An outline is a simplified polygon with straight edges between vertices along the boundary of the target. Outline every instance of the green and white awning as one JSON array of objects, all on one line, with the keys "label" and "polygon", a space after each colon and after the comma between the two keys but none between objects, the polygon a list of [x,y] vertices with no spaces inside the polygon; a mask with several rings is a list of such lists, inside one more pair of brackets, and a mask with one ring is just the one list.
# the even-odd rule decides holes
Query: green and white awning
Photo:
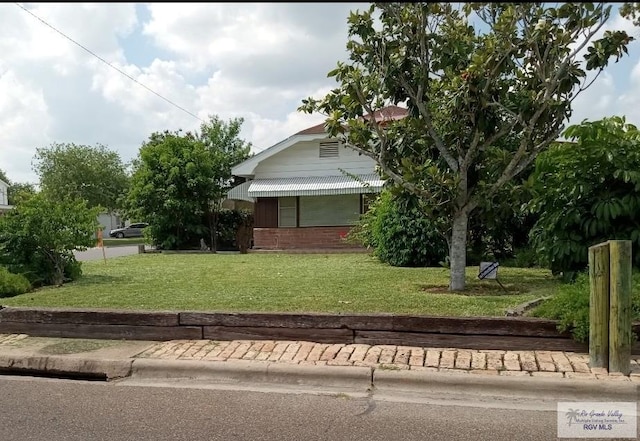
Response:
[{"label": "green and white awning", "polygon": [[238,185],[227,192],[227,198],[234,200],[242,200],[250,202],[255,202],[255,199],[248,195],[248,189],[252,181],[248,181]]},{"label": "green and white awning", "polygon": [[336,176],[301,177],[285,178],[259,179],[251,181],[247,192],[249,197],[272,197],[305,196],[336,195],[349,194],[372,193],[380,192],[385,182],[376,174],[367,174],[353,177],[345,175]]}]

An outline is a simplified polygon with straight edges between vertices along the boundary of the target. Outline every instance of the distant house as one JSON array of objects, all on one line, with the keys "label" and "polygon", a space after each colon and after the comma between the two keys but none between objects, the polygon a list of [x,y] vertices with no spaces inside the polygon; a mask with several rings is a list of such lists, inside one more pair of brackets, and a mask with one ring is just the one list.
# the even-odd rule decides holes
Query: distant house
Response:
[{"label": "distant house", "polygon": [[[254,202],[254,248],[273,249],[351,247],[343,239],[367,208],[371,195],[380,192],[385,182],[375,173],[375,162],[370,158],[342,145],[338,139],[329,138],[322,123],[299,132],[246,160],[232,169],[232,175],[247,181],[228,191],[228,199]],[[376,119],[395,120],[407,115],[406,109],[392,106],[376,112]]]},{"label": "distant house", "polygon": [[102,230],[105,237],[108,237],[110,231],[114,229],[122,227],[129,224],[128,222],[124,222],[120,215],[115,213],[102,212],[98,214],[97,220]]},{"label": "distant house", "polygon": [[9,185],[5,182],[1,180],[0,181],[0,214],[1,214],[13,208],[13,206],[9,205],[8,202],[8,189]]}]

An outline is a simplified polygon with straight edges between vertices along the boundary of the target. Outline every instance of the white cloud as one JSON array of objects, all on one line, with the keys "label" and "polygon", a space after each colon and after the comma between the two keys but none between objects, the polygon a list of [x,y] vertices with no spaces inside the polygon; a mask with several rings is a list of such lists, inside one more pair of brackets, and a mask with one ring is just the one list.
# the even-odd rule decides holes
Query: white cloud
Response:
[{"label": "white cloud", "polygon": [[[350,10],[367,7],[358,3],[86,3],[28,3],[24,7],[122,72],[117,71],[14,4],[0,4],[0,167],[14,181],[36,181],[30,162],[37,147],[44,147],[54,142],[71,142],[92,145],[100,142],[115,150],[127,161],[135,157],[141,144],[155,131],[196,129],[210,115],[216,114],[225,119],[240,117],[245,119],[241,136],[253,143],[257,152],[305,128],[320,123],[324,117],[296,112],[303,98],[310,96],[322,97],[336,84],[325,76],[342,59],[346,59],[347,19]],[[603,76],[594,86],[576,101],[576,118],[615,114],[622,110],[640,120],[635,104],[640,92],[640,69],[636,47],[629,48],[632,56],[620,62],[620,67]],[[620,72],[629,86],[622,91]],[[176,106],[195,114],[196,118]]]},{"label": "white cloud", "polygon": [[9,176],[12,181],[28,181],[35,182],[31,173],[30,165],[34,150],[33,146],[39,146],[49,142],[48,134],[51,121],[43,95],[37,88],[21,81],[15,72],[8,70],[0,71],[0,121],[0,166]]}]

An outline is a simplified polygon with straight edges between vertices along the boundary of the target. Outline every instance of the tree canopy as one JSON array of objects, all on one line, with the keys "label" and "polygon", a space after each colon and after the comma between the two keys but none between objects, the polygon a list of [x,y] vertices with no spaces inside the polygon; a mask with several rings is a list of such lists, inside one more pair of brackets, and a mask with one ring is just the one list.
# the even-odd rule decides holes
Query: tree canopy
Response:
[{"label": "tree canopy", "polygon": [[[341,62],[328,75],[336,79],[338,86],[321,99],[304,99],[300,110],[327,114],[326,127],[331,136],[339,136],[347,146],[375,160],[383,177],[422,197],[430,215],[446,217],[451,269],[450,290],[462,290],[465,286],[466,248],[469,214],[482,203],[491,202],[501,188],[529,166],[537,155],[557,139],[570,115],[573,102],[611,61],[621,59],[633,38],[622,30],[601,31],[610,18],[612,5],[604,3],[565,3],[557,6],[541,3],[466,3],[459,10],[455,3],[374,3],[368,10],[352,12],[348,19],[348,62]],[[403,104],[410,114],[400,121],[385,116],[384,108],[391,104]]]},{"label": "tree canopy", "polygon": [[534,195],[531,205],[532,209],[539,214],[539,219],[531,233],[534,243],[554,273],[562,273],[571,279],[574,272],[586,269],[588,262],[588,246],[612,239],[632,240],[635,267],[640,267],[640,131],[622,117],[610,117],[569,127],[564,135],[573,142],[558,143],[537,157],[534,172],[530,179]]},{"label": "tree canopy", "polygon": [[109,150],[106,146],[99,144],[95,146],[53,143],[49,148],[37,148],[33,166],[40,179],[41,188],[52,192],[62,198],[80,198],[86,200],[89,207],[101,207],[109,212],[120,208],[120,199],[126,194],[128,187],[128,177],[125,166],[117,152]]},{"label": "tree canopy", "polygon": [[220,204],[231,184],[231,167],[247,157],[251,146],[238,137],[243,119],[234,119],[227,123],[214,116],[208,122],[202,124],[200,132],[192,133],[173,132],[153,133],[140,149],[138,157],[135,161],[130,192],[127,197],[127,211],[131,216],[149,223],[149,232],[158,246],[168,249],[180,248],[197,244],[200,239],[212,238],[212,246],[215,250],[215,232],[216,214]]},{"label": "tree canopy", "polygon": [[21,201],[13,209],[0,218],[0,263],[7,266],[12,272],[26,275],[35,285],[46,284],[61,285],[65,279],[79,277],[80,267],[73,254],[73,250],[84,250],[95,244],[94,234],[98,226],[97,219],[97,208],[88,208],[85,200],[77,199],[60,199],[57,194],[41,191]]},{"label": "tree canopy", "polygon": [[7,193],[8,205],[14,205],[20,200],[26,197],[33,195],[36,191],[35,186],[30,183],[20,183],[11,181],[6,174],[4,170],[0,169],[0,179],[10,186],[9,187]]}]

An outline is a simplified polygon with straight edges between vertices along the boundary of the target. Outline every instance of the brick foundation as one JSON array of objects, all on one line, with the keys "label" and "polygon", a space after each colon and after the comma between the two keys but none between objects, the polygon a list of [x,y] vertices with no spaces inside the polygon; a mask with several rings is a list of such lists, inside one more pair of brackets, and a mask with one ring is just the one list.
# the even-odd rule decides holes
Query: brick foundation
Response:
[{"label": "brick foundation", "polygon": [[255,249],[299,249],[322,248],[352,248],[357,247],[356,245],[346,242],[344,238],[351,228],[345,225],[344,227],[311,227],[289,228],[254,228],[253,236]]}]

